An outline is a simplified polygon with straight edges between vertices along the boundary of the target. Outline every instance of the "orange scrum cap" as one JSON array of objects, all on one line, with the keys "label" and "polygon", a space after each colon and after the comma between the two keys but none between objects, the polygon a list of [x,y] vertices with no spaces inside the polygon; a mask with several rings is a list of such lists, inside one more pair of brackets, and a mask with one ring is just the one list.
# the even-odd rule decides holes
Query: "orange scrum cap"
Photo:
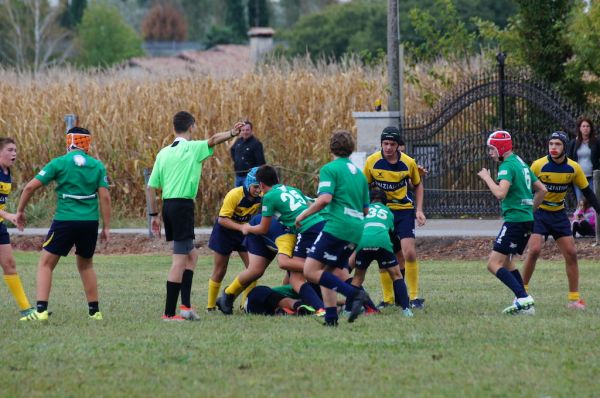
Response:
[{"label": "orange scrum cap", "polygon": [[67,131],[66,137],[66,141],[67,151],[78,149],[84,150],[86,153],[89,152],[90,147],[92,138],[90,133],[87,129],[79,127],[74,127]]}]

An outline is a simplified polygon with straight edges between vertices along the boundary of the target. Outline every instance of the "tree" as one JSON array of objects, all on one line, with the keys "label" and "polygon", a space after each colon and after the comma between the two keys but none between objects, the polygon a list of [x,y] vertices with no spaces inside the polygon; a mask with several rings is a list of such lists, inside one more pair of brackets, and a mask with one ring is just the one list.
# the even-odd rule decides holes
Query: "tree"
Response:
[{"label": "tree", "polygon": [[241,43],[247,41],[247,35],[248,27],[246,23],[243,2],[242,0],[225,0],[226,5],[225,24],[231,31],[233,35],[232,42]]},{"label": "tree", "polygon": [[451,0],[436,0],[433,8],[424,11],[416,8],[412,9],[409,14],[411,23],[417,35],[422,36],[423,42],[419,45],[411,46],[409,42],[409,48],[415,56],[419,59],[427,61],[431,61],[438,57],[442,57],[448,59],[457,59],[464,58],[472,54],[475,48],[476,35],[473,33],[469,33],[464,22],[460,19],[456,8]]},{"label": "tree", "polygon": [[332,56],[339,59],[343,54],[350,52],[359,53],[364,50],[375,54],[378,49],[386,49],[386,23],[381,22],[387,20],[387,0],[358,0],[349,3],[332,5],[326,8],[321,12],[311,14],[301,17],[297,24],[285,35],[289,43],[290,53],[294,55],[309,52],[314,58],[321,55]]},{"label": "tree", "polygon": [[159,2],[152,7],[144,19],[141,27],[142,35],[145,40],[160,41],[184,41],[187,36],[187,23],[180,10],[175,7],[172,3],[166,2]]},{"label": "tree", "polygon": [[79,62],[85,66],[98,66],[107,67],[136,56],[142,55],[141,40],[133,29],[125,23],[118,9],[111,5],[101,2],[94,2],[85,10],[79,30],[79,41],[80,51]]},{"label": "tree", "polygon": [[269,9],[267,0],[248,0],[248,18],[249,26],[254,27],[265,27],[269,26],[270,11]]},{"label": "tree", "polygon": [[4,63],[15,67],[19,70],[30,70],[35,73],[51,65],[63,63],[70,54],[72,48],[68,41],[71,33],[60,27],[58,21],[63,10],[59,7],[51,7],[46,0],[5,0],[0,3],[0,31],[2,35],[0,42],[0,57]]},{"label": "tree", "polygon": [[87,6],[87,0],[63,0],[62,3],[64,3],[64,11],[61,18],[61,24],[66,28],[73,28],[79,24],[83,15],[84,10]]},{"label": "tree", "polygon": [[576,9],[572,23],[569,28],[567,39],[573,49],[575,56],[571,63],[567,64],[567,73],[577,76],[586,73],[594,77],[593,79],[589,79],[584,83],[588,92],[596,95],[600,94],[600,46],[597,44],[600,43],[600,3],[596,1],[590,3],[588,7],[581,3]]}]

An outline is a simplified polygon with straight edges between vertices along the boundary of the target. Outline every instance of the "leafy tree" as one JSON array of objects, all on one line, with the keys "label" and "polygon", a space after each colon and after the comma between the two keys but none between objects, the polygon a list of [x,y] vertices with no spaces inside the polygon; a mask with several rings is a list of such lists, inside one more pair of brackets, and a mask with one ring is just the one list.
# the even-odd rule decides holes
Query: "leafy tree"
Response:
[{"label": "leafy tree", "polygon": [[588,7],[581,3],[576,9],[573,20],[569,28],[567,39],[575,54],[573,62],[567,64],[567,72],[576,76],[586,73],[594,77],[594,79],[587,79],[586,86],[586,90],[591,93],[596,95],[600,95],[600,46],[597,44],[600,43],[600,2],[596,1],[590,3]]},{"label": "leafy tree", "polygon": [[162,41],[184,41],[187,36],[187,22],[180,10],[171,3],[167,2],[159,2],[152,7],[144,19],[141,27],[142,35],[145,40]]},{"label": "leafy tree", "polygon": [[433,8],[426,10],[421,10],[417,8],[412,9],[409,14],[411,22],[417,35],[421,36],[425,40],[419,45],[413,46],[409,44],[409,48],[417,58],[427,61],[431,61],[438,57],[443,57],[447,59],[453,59],[463,58],[469,56],[475,50],[476,35],[473,33],[469,33],[464,22],[460,20],[457,10],[452,1],[453,0],[436,0]]},{"label": "leafy tree", "polygon": [[359,0],[344,4],[331,5],[320,12],[301,17],[297,24],[285,35],[289,42],[291,55],[308,53],[315,57],[322,55],[335,57],[339,59],[342,55],[348,52],[360,52],[366,50],[371,53],[376,53],[378,49],[385,49],[387,40],[386,23],[381,22],[387,20],[387,0]]},{"label": "leafy tree", "polygon": [[254,27],[265,27],[269,26],[270,12],[267,0],[248,0],[248,18],[249,26]]},{"label": "leafy tree", "polygon": [[62,0],[66,3],[64,11],[62,15],[61,22],[62,25],[67,28],[72,28],[78,25],[82,18],[84,11],[87,6],[87,0],[74,0],[68,1]]},{"label": "leafy tree", "polygon": [[79,62],[85,66],[98,66],[107,67],[136,56],[142,55],[141,41],[134,29],[125,23],[119,11],[116,7],[103,2],[95,1],[85,10],[79,30],[79,39],[80,51]]},{"label": "leafy tree", "polygon": [[239,43],[247,41],[247,35],[248,27],[246,23],[243,2],[242,0],[225,0],[226,5],[225,24],[231,31],[233,35],[232,42],[236,42]]}]

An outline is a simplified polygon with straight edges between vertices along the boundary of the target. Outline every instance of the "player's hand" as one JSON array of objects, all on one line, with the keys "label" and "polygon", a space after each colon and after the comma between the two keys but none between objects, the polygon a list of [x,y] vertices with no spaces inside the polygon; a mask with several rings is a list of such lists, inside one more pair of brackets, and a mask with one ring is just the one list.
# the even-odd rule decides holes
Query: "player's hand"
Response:
[{"label": "player's hand", "polygon": [[418,172],[421,178],[422,177],[423,177],[429,173],[428,169],[421,165],[417,165]]},{"label": "player's hand", "polygon": [[251,232],[249,232],[251,226],[247,223],[246,223],[242,225],[241,233],[242,231],[243,235],[247,235]]},{"label": "player's hand", "polygon": [[101,231],[100,237],[100,241],[106,245],[109,242],[110,238],[110,232],[108,228],[104,227],[103,227]]},{"label": "player's hand", "polygon": [[415,214],[418,226],[422,226],[425,225],[426,221],[426,217],[422,211],[416,211],[416,214]]},{"label": "player's hand", "polygon": [[160,218],[157,216],[153,216],[151,219],[151,230],[155,237],[161,237],[161,225]]},{"label": "player's hand", "polygon": [[301,223],[304,219],[304,212],[300,213],[295,220],[295,225],[298,229],[299,228],[301,227]]},{"label": "player's hand", "polygon": [[246,124],[243,122],[236,122],[231,131],[233,136],[237,136],[240,134],[241,130],[241,128]]},{"label": "player's hand", "polygon": [[484,181],[492,177],[488,169],[484,168],[482,168],[478,173],[477,175]]},{"label": "player's hand", "polygon": [[21,231],[23,231],[26,223],[26,219],[24,213],[20,212],[17,212],[15,216],[15,225],[16,225],[18,230]]}]

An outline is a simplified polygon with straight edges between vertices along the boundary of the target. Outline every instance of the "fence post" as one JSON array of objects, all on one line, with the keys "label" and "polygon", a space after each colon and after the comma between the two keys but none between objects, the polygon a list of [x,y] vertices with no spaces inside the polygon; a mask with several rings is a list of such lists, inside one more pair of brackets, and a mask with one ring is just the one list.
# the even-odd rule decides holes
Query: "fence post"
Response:
[{"label": "fence post", "polygon": [[505,89],[504,85],[505,75],[505,62],[506,56],[503,52],[499,52],[496,57],[498,64],[498,79],[499,83],[498,86],[499,108],[499,126],[501,130],[505,130]]},{"label": "fence post", "polygon": [[[150,204],[148,200],[148,196],[146,195],[145,194],[146,199],[147,217],[148,236],[152,238],[153,236],[151,224],[150,209]],[[144,183],[144,187],[147,187],[148,181],[151,173],[151,169],[147,168],[143,168]]]},{"label": "fence post", "polygon": [[[600,196],[600,170],[594,170],[593,173],[593,182],[595,194],[598,199]],[[596,215],[595,233],[595,237],[596,239],[595,244],[596,246],[600,245],[600,217],[598,217],[598,212]]]}]

